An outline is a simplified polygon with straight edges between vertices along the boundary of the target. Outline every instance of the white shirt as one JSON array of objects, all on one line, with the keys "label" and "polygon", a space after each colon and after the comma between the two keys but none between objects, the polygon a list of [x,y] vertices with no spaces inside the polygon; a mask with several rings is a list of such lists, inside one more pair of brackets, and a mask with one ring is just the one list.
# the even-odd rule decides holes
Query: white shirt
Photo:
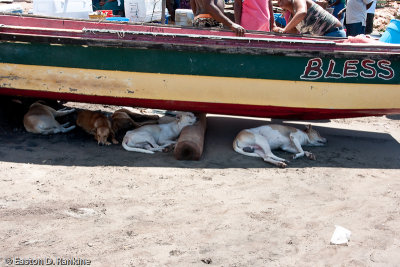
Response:
[{"label": "white shirt", "polygon": [[366,26],[366,22],[367,10],[366,5],[370,3],[375,0],[347,0],[346,13],[346,23],[349,24],[362,22],[362,26]]},{"label": "white shirt", "polygon": [[378,0],[373,0],[373,2],[369,9],[368,8],[367,13],[369,13],[374,14],[375,12],[377,1]]}]

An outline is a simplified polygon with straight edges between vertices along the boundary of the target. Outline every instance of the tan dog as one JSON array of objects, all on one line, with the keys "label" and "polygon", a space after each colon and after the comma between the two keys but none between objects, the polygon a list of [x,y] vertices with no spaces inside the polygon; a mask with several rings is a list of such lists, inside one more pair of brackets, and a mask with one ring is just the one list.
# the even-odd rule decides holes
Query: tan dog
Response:
[{"label": "tan dog", "polygon": [[152,154],[156,151],[161,151],[168,146],[176,143],[175,139],[177,138],[184,127],[190,125],[194,124],[196,121],[196,117],[192,112],[188,112],[178,114],[173,122],[168,123],[164,124],[152,125],[146,125],[131,131],[127,132],[123,140],[122,145],[125,150]]},{"label": "tan dog", "polygon": [[129,130],[131,129],[140,127],[144,125],[151,124],[157,124],[158,122],[158,118],[160,118],[156,115],[147,115],[131,112],[130,110],[126,109],[120,109],[116,111],[115,111],[112,116],[112,128],[115,134],[122,130]]},{"label": "tan dog", "polygon": [[315,155],[302,149],[302,145],[315,146],[323,146],[327,141],[326,139],[320,136],[320,134],[309,125],[308,125],[304,131],[289,126],[277,125],[272,124],[255,128],[242,130],[236,137],[233,143],[233,149],[237,152],[244,155],[263,158],[263,160],[279,167],[286,167],[285,159],[280,158],[274,155],[271,150],[279,148],[283,150],[294,154],[293,159],[301,157],[305,155],[310,159],[314,160],[316,159]]},{"label": "tan dog", "polygon": [[69,132],[75,128],[75,125],[67,127],[70,123],[68,122],[61,125],[56,121],[55,117],[63,116],[71,113],[75,111],[75,109],[69,109],[65,108],[57,110],[45,105],[38,102],[34,102],[30,107],[28,112],[24,116],[23,122],[25,129],[29,132],[39,134],[53,134],[62,132],[63,133]]},{"label": "tan dog", "polygon": [[78,111],[78,115],[77,119],[76,124],[82,128],[88,133],[93,135],[97,141],[99,145],[112,145],[108,141],[108,137],[111,136],[111,140],[113,144],[119,144],[115,137],[114,133],[111,127],[111,123],[105,115],[101,113],[87,110]]}]

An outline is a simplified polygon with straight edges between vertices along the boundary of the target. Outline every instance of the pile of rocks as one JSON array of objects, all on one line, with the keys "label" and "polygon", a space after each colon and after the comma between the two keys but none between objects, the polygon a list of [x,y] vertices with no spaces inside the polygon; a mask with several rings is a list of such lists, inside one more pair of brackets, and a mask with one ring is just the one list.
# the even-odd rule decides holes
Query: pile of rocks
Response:
[{"label": "pile of rocks", "polygon": [[374,20],[374,31],[383,32],[385,31],[387,26],[390,22],[391,19],[396,19],[394,18],[400,19],[400,13],[399,8],[400,10],[400,4],[396,1],[390,1],[387,6],[382,8],[376,8]]}]

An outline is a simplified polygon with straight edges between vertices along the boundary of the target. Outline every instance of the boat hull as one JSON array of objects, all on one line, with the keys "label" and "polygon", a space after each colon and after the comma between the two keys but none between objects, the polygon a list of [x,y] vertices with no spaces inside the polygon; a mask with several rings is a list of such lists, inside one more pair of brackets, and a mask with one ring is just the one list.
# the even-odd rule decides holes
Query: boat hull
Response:
[{"label": "boat hull", "polygon": [[168,28],[161,34],[150,34],[146,31],[124,31],[124,36],[116,37],[114,31],[107,29],[76,30],[71,27],[61,32],[39,27],[28,28],[18,25],[5,30],[0,36],[0,93],[4,94],[62,99],[66,100],[180,110],[236,115],[300,119],[322,119],[367,116],[400,113],[400,98],[399,77],[400,47],[374,46],[359,46],[338,44],[329,40],[279,39],[259,34],[246,39],[228,36],[213,37],[190,33],[172,35],[166,31],[176,31]]}]

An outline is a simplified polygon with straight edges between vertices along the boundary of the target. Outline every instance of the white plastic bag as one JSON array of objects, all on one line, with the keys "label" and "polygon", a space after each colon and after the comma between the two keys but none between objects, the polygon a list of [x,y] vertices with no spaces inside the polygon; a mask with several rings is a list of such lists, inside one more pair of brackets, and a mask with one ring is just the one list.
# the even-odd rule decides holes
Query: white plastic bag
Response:
[{"label": "white plastic bag", "polygon": [[331,238],[331,239],[330,243],[336,245],[348,245],[349,240],[350,242],[351,231],[343,227],[336,225],[335,226],[335,230]]}]

